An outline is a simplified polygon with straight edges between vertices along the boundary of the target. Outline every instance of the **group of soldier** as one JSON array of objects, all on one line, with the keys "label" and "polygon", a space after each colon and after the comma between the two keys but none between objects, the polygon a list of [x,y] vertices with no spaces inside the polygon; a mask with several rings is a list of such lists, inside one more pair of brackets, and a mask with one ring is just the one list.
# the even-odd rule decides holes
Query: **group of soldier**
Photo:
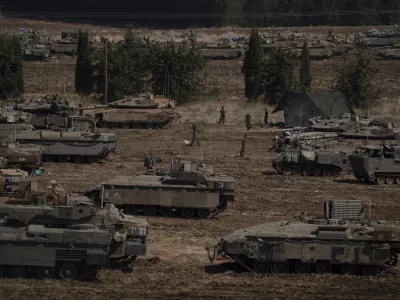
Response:
[{"label": "group of soldier", "polygon": [[[189,145],[192,146],[196,141],[198,146],[200,146],[200,142],[198,136],[199,131],[197,125],[193,123],[192,128],[192,139]],[[245,153],[246,144],[246,140],[247,134],[244,134],[241,144],[240,157],[244,157]],[[224,106],[222,106],[220,110],[220,117],[218,121],[218,124],[224,124],[225,120],[226,112]],[[246,117],[245,122],[247,130],[249,130],[252,128],[251,119],[251,115],[247,113]],[[265,126],[268,126],[268,121],[269,113],[267,108],[265,108],[264,121]]]}]

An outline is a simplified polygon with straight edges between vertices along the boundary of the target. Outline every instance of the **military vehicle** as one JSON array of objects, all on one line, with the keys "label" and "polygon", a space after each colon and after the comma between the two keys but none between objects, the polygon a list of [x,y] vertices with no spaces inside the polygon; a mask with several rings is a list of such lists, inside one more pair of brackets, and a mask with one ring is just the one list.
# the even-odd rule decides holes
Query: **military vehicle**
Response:
[{"label": "military vehicle", "polygon": [[123,208],[125,212],[132,214],[136,214],[140,212],[147,216],[153,216],[159,213],[162,217],[171,217],[174,213],[178,213],[184,218],[190,219],[196,216],[200,218],[209,218],[214,216],[223,211],[227,208],[228,202],[234,200],[236,182],[233,178],[225,175],[216,175],[212,167],[201,163],[197,165],[189,161],[185,161],[180,159],[173,159],[171,164],[170,175],[161,176],[157,175],[141,175],[133,177],[122,176],[102,183],[90,189],[85,195],[93,200],[95,204],[100,205],[105,202],[110,202],[119,208]]},{"label": "military vehicle", "polygon": [[324,203],[324,217],[309,217],[301,216],[300,220],[293,222],[282,221],[258,225],[238,230],[222,238],[218,244],[207,249],[211,263],[218,256],[222,256],[233,260],[252,272],[260,274],[273,273],[277,274],[293,272],[298,274],[339,272],[345,274],[361,274],[369,276],[375,275],[380,271],[397,264],[397,255],[400,250],[400,227],[391,225],[386,222],[374,222],[364,218],[362,201],[348,201],[332,200]]},{"label": "military vehicle", "polygon": [[383,184],[400,184],[400,146],[391,145],[393,146],[381,145],[383,146],[372,146],[358,147],[349,157],[353,173],[357,179],[362,180],[368,183]]},{"label": "military vehicle", "polygon": [[77,50],[79,37],[78,31],[65,31],[61,33],[61,39],[55,42],[51,45],[51,52],[54,53],[58,54],[75,55]]},{"label": "military vehicle", "polygon": [[88,114],[96,119],[96,125],[100,128],[139,128],[154,129],[164,127],[171,123],[177,116],[171,108],[175,106],[174,102],[164,98],[155,98],[151,95],[139,95],[138,97],[119,100],[111,103],[106,106],[97,106],[93,109],[89,107],[90,111]]},{"label": "military vehicle", "polygon": [[211,60],[218,60],[233,59],[237,59],[244,56],[245,51],[241,48],[233,48],[230,46],[219,46],[211,47],[213,46],[202,49],[201,50],[201,55],[205,58]]},{"label": "military vehicle", "polygon": [[115,152],[116,146],[116,135],[113,133],[102,133],[64,132],[42,131],[34,131],[29,133],[17,135],[16,140],[22,144],[31,144],[39,146],[42,148],[42,160],[48,162],[66,162],[70,161],[76,163],[94,163],[108,156],[108,153]]},{"label": "military vehicle", "polygon": [[325,151],[321,150],[316,151],[296,150],[286,150],[285,152],[279,153],[276,159],[272,163],[273,168],[281,174],[288,176],[290,175],[301,176],[338,176],[343,172],[351,170],[348,154],[344,152]]},{"label": "military vehicle", "polygon": [[130,263],[139,255],[146,255],[148,225],[146,221],[124,215],[110,204],[101,210],[91,205],[83,204],[74,206],[62,206],[52,207],[44,205],[40,206],[20,205],[0,205],[0,246],[2,250],[0,254],[0,275],[15,278],[23,278],[29,275],[43,279],[58,277],[64,280],[72,280],[79,279],[101,268]]},{"label": "military vehicle", "polygon": [[48,58],[51,54],[49,44],[50,46],[50,39],[46,36],[36,31],[28,30],[19,34],[19,39],[21,47],[23,52],[23,56],[26,58],[31,57],[42,59]]},{"label": "military vehicle", "polygon": [[16,191],[20,189],[20,183],[27,179],[29,175],[28,172],[22,170],[16,169],[0,169],[0,197],[2,200],[5,196],[7,198],[16,194]]},{"label": "military vehicle", "polygon": [[38,147],[22,145],[18,145],[14,143],[2,143],[0,146],[0,157],[4,159],[0,167],[5,168],[17,168],[22,169],[28,171],[39,169],[42,165],[42,159],[41,161],[42,153],[42,148]]}]

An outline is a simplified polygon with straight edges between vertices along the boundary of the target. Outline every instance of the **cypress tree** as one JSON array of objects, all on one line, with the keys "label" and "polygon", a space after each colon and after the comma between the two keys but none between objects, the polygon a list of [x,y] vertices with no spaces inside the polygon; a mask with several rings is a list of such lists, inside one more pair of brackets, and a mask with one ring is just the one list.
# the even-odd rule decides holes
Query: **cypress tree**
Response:
[{"label": "cypress tree", "polygon": [[251,33],[249,47],[248,51],[246,52],[243,66],[242,71],[244,73],[245,87],[245,97],[249,100],[254,100],[258,98],[262,94],[261,83],[261,77],[263,61],[263,50],[261,46],[261,40],[257,30],[253,28]]},{"label": "cypress tree", "polygon": [[92,55],[90,45],[88,32],[86,31],[84,32],[80,30],[79,33],[77,53],[77,58],[75,74],[75,89],[77,93],[87,94],[91,93],[93,88],[92,79],[92,70],[93,72],[92,63]]},{"label": "cypress tree", "polygon": [[4,99],[9,97],[13,97],[21,95],[24,91],[23,72],[23,64],[22,51],[17,37],[8,37],[3,34],[0,38],[0,99]]},{"label": "cypress tree", "polygon": [[301,90],[304,91],[310,91],[312,78],[310,70],[310,58],[309,53],[308,46],[306,42],[304,42],[304,43],[301,54],[301,61],[300,72],[299,85]]}]

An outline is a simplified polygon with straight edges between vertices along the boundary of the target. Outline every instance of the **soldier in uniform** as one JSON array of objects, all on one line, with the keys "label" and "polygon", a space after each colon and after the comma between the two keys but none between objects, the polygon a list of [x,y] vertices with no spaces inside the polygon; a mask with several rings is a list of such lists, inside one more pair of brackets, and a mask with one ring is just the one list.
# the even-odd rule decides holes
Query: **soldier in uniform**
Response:
[{"label": "soldier in uniform", "polygon": [[266,126],[268,125],[268,121],[269,113],[267,108],[265,108],[264,123]]},{"label": "soldier in uniform", "polygon": [[83,114],[82,104],[79,104],[79,116],[82,116]]},{"label": "soldier in uniform", "polygon": [[220,111],[220,117],[218,123],[218,124],[222,124],[220,123],[224,124],[225,118],[225,113],[226,113],[223,105]]},{"label": "soldier in uniform", "polygon": [[247,114],[246,117],[246,121],[245,119],[246,125],[247,130],[248,130],[252,128],[251,122],[251,118],[250,114]]},{"label": "soldier in uniform", "polygon": [[198,137],[198,129],[196,124],[193,124],[192,127],[193,130],[192,139],[190,146],[192,146],[193,145],[196,140],[199,147],[200,145],[200,143]]},{"label": "soldier in uniform", "polygon": [[245,153],[246,141],[247,134],[245,134],[242,140],[241,144],[242,144],[241,146],[240,157],[244,157]]}]

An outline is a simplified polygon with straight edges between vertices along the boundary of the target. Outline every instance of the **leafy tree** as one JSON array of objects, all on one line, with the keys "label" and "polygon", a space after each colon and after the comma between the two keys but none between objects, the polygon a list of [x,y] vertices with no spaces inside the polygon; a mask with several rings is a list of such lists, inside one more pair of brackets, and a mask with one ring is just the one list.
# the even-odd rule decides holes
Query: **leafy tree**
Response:
[{"label": "leafy tree", "polygon": [[80,30],[79,35],[77,53],[77,59],[75,73],[75,89],[77,93],[88,94],[92,93],[93,87],[93,82],[92,75],[93,71],[92,62],[92,56],[91,49],[88,32],[86,31],[84,32]]},{"label": "leafy tree", "polygon": [[310,59],[308,47],[307,42],[304,42],[304,43],[301,54],[301,62],[300,71],[299,82],[299,86],[302,91],[310,91],[312,78],[310,70]]},{"label": "leafy tree", "polygon": [[264,57],[263,50],[261,46],[261,42],[260,37],[257,30],[253,28],[251,33],[248,51],[245,54],[244,63],[242,69],[242,73],[244,73],[245,89],[245,97],[249,100],[253,100],[258,98],[262,94],[261,83],[261,77],[263,61]]},{"label": "leafy tree", "polygon": [[381,90],[375,83],[377,78],[378,70],[373,64],[373,54],[367,49],[360,47],[355,59],[348,62],[344,60],[341,71],[339,71],[336,77],[336,89],[344,93],[352,104],[357,108],[367,109],[374,105],[379,99]]},{"label": "leafy tree", "polygon": [[5,99],[11,97],[15,97],[21,95],[24,91],[23,68],[23,61],[22,52],[18,37],[14,36],[10,37],[4,35],[0,35],[0,99]]},{"label": "leafy tree", "polygon": [[[126,34],[125,39],[121,42],[116,44],[112,43],[108,43],[107,59],[108,79],[108,99],[112,101],[130,95],[134,95],[139,93],[150,92],[158,94],[163,94],[171,97],[179,103],[186,103],[198,98],[204,89],[203,80],[203,70],[205,65],[205,61],[201,54],[201,48],[197,41],[194,33],[190,32],[184,36],[182,42],[178,43],[171,41],[164,43],[149,40],[136,37],[130,29]],[[105,79],[105,51],[103,49],[96,54],[95,61],[95,83],[98,92],[103,93],[105,89],[104,85]]]},{"label": "leafy tree", "polygon": [[182,42],[178,43],[171,41],[164,44],[156,43],[151,43],[151,51],[153,55],[153,68],[152,73],[153,91],[160,93],[163,91],[166,95],[171,97],[181,104],[187,103],[197,99],[202,95],[204,89],[203,78],[204,80],[203,71],[206,62],[201,53],[201,47],[197,40],[195,33],[190,30],[183,38]]},{"label": "leafy tree", "polygon": [[294,72],[296,65],[296,58],[292,48],[283,48],[279,47],[270,51],[269,57],[268,58],[263,65],[262,78],[261,84],[264,92],[265,98],[271,103],[276,103],[279,98],[287,91],[293,88],[295,84],[295,79]]}]

